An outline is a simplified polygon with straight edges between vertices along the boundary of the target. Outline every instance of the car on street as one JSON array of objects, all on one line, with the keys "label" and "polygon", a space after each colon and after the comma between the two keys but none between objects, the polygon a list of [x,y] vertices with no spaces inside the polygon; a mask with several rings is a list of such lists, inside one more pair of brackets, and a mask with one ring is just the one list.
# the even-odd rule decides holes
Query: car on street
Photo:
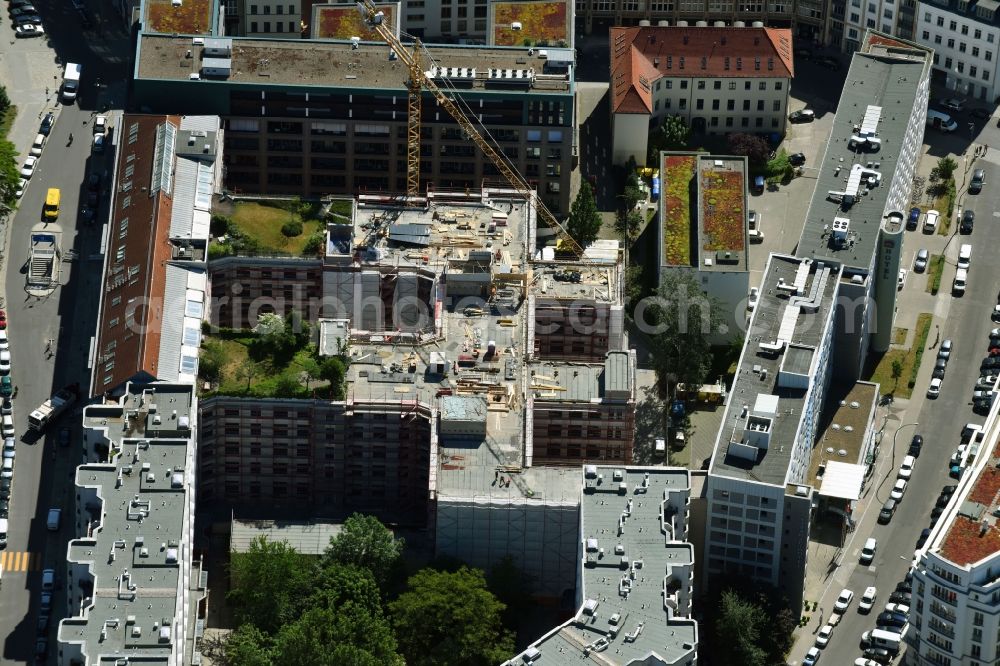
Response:
[{"label": "car on street", "polygon": [[876,627],[902,627],[908,622],[907,617],[903,614],[894,612],[884,611],[876,617]]},{"label": "car on street", "polygon": [[932,399],[936,399],[940,395],[942,380],[939,378],[932,378],[929,386],[927,392],[927,397]]},{"label": "car on street", "polygon": [[953,343],[951,339],[944,339],[941,344],[937,355],[939,359],[949,359],[952,351],[952,347]]},{"label": "car on street", "polygon": [[26,6],[32,6],[33,4],[32,0],[11,0],[9,3],[9,8],[18,8]]},{"label": "car on street", "polygon": [[951,484],[952,485],[947,485],[942,488],[941,495],[946,496],[950,498],[954,493],[957,489],[957,485]]},{"label": "car on street", "polygon": [[880,666],[880,664],[874,660],[863,657],[860,657],[854,660],[854,666]]},{"label": "car on street", "polygon": [[837,71],[840,70],[841,66],[840,62],[836,59],[828,56],[824,56],[817,60],[818,64],[824,67],[833,71]]},{"label": "car on street", "polygon": [[29,180],[33,174],[37,164],[38,158],[34,156],[28,156],[25,160],[19,172],[22,177]]},{"label": "car on street", "polygon": [[861,550],[860,558],[859,559],[862,564],[869,564],[873,561],[877,547],[877,540],[873,537],[867,539]]},{"label": "car on street", "polygon": [[828,624],[820,629],[815,640],[816,646],[822,648],[826,647],[832,637],[833,629],[833,625]]},{"label": "car on street", "polygon": [[890,498],[883,504],[878,517],[878,523],[883,524],[888,524],[894,514],[897,505],[897,501]]},{"label": "car on street", "polygon": [[99,191],[101,182],[101,175],[98,171],[93,171],[88,174],[87,181],[87,189],[94,192]]},{"label": "car on street", "polygon": [[937,210],[933,210],[933,209],[926,212],[923,227],[924,233],[936,233],[938,223],[939,222],[940,214]]},{"label": "car on street", "polygon": [[812,122],[815,118],[815,112],[809,109],[800,109],[802,110],[793,111],[789,116],[789,120],[793,123],[799,123]]},{"label": "car on street", "polygon": [[9,350],[0,351],[0,373],[5,375],[11,373],[11,356]]},{"label": "car on street", "polygon": [[919,457],[922,447],[923,443],[923,439],[922,435],[917,434],[913,436],[908,452],[910,456]]},{"label": "car on street", "polygon": [[759,288],[755,287],[751,287],[748,299],[747,310],[752,312],[755,308],[759,300]]},{"label": "car on street", "polygon": [[915,272],[922,273],[926,270],[929,258],[929,254],[928,250],[923,248],[917,251],[913,267]]},{"label": "car on street", "polygon": [[52,112],[48,112],[43,118],[40,125],[39,132],[44,135],[48,136],[54,124],[55,120],[55,116]]},{"label": "car on street", "polygon": [[96,134],[96,132],[93,136],[92,150],[97,153],[100,153],[104,151],[106,136],[103,134]]},{"label": "car on street", "polygon": [[897,290],[901,290],[904,286],[908,272],[906,268],[900,268],[899,271],[897,281]]},{"label": "car on street", "polygon": [[840,593],[834,605],[835,610],[842,613],[849,607],[853,599],[854,595],[853,591],[845,588]]},{"label": "car on street", "polygon": [[975,213],[970,209],[965,209],[963,212],[960,225],[960,234],[969,234],[973,232],[974,227]]},{"label": "car on street", "polygon": [[964,101],[960,99],[956,98],[950,98],[942,101],[941,106],[950,111],[957,113],[961,112],[964,108]]},{"label": "car on street", "polygon": [[42,21],[41,17],[36,14],[23,14],[13,18],[13,23],[16,25],[26,25],[30,24],[41,25]]},{"label": "car on street", "polygon": [[755,194],[763,194],[765,187],[765,180],[763,175],[759,175],[754,178],[753,186],[752,184],[751,192]]},{"label": "car on street", "polygon": [[804,153],[798,152],[789,155],[789,161],[791,165],[796,166],[800,166],[804,165],[806,161],[806,157]]},{"label": "car on street", "polygon": [[42,612],[50,612],[52,607],[52,592],[43,592],[40,596],[40,608]]},{"label": "car on street", "polygon": [[13,393],[13,384],[10,375],[7,375],[0,377],[0,396],[7,397],[11,397]]},{"label": "car on street", "polygon": [[981,192],[985,182],[985,171],[982,169],[976,169],[973,174],[969,187],[969,192],[974,194]]},{"label": "car on street", "polygon": [[23,195],[28,181],[24,178],[20,178],[16,186],[15,190],[15,194],[16,198],[20,199]]},{"label": "car on street", "polygon": [[877,594],[877,590],[875,586],[868,586],[865,590],[859,602],[859,613],[868,613],[873,607]]},{"label": "car on street", "polygon": [[15,38],[26,38],[43,36],[45,32],[41,24],[37,23],[28,23],[24,24],[18,25],[15,28]]},{"label": "car on street", "polygon": [[921,213],[921,209],[917,207],[914,207],[910,209],[908,220],[907,219],[906,228],[909,230],[914,230],[917,228],[919,220]]},{"label": "car on street", "polygon": [[912,475],[915,460],[913,456],[908,455],[904,457],[898,472],[898,478],[909,480]]},{"label": "car on street", "polygon": [[901,603],[909,605],[912,597],[910,593],[899,590],[896,590],[890,595],[889,600],[896,603]]},{"label": "car on street", "polygon": [[989,119],[992,115],[992,111],[989,109],[978,107],[970,110],[970,115],[975,118],[980,119]]},{"label": "car on street", "polygon": [[932,372],[932,378],[943,379],[945,375],[947,363],[946,359],[939,358],[935,360],[935,366]]},{"label": "car on street", "polygon": [[87,223],[92,223],[95,217],[94,209],[88,206],[85,205],[80,208],[79,218],[84,222]]},{"label": "car on street", "polygon": [[920,534],[916,543],[917,547],[918,548],[922,547],[926,542],[930,534],[930,528],[923,528]]},{"label": "car on street", "polygon": [[64,427],[59,430],[58,437],[58,443],[60,447],[64,447],[69,446],[71,437],[71,432],[68,427]]},{"label": "car on street", "polygon": [[909,615],[909,606],[901,604],[892,602],[886,604],[884,611],[891,613],[898,613],[904,615]]},{"label": "car on street", "polygon": [[13,437],[9,437],[4,439],[3,453],[3,458],[7,458],[14,459],[16,455],[15,439]]},{"label": "car on street", "polygon": [[902,500],[904,494],[907,486],[907,481],[903,479],[897,479],[896,483],[894,484],[893,488],[890,492],[890,498],[894,499],[898,502]]},{"label": "car on street", "polygon": [[815,666],[818,662],[820,657],[821,651],[815,646],[810,648],[802,662],[803,666]]},{"label": "car on street", "polygon": [[891,663],[894,658],[893,654],[884,648],[871,647],[864,650],[863,654],[867,658],[879,664],[886,665]]},{"label": "car on street", "polygon": [[10,8],[9,12],[11,17],[14,18],[25,15],[37,15],[39,10],[30,4],[22,4],[22,5]]}]

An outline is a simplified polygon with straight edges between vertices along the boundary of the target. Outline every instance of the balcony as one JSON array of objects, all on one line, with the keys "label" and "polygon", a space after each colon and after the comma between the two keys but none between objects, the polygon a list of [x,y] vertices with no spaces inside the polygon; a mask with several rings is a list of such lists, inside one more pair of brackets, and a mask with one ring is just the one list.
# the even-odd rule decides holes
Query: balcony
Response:
[{"label": "balcony", "polygon": [[957,618],[955,613],[946,607],[936,603],[932,603],[929,608],[931,613],[950,623],[955,623]]}]

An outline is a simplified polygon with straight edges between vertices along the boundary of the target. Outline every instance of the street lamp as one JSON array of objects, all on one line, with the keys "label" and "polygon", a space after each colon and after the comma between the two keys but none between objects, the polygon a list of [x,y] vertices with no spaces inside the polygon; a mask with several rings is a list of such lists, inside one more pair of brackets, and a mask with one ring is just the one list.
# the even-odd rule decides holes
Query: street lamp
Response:
[{"label": "street lamp", "polygon": [[893,436],[892,457],[893,467],[895,463],[895,454],[896,438],[901,430],[904,428],[913,426],[914,427],[919,425],[918,421],[899,426],[896,430]]}]

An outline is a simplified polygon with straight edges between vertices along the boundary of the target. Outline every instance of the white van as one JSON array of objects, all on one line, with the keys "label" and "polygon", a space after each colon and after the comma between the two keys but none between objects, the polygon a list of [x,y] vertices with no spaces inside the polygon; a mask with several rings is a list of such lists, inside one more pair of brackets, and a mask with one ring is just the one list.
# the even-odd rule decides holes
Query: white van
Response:
[{"label": "white van", "polygon": [[5,438],[14,437],[16,433],[12,415],[2,415],[2,426],[0,426],[0,433]]},{"label": "white van", "polygon": [[14,461],[12,458],[4,458],[0,467],[0,478],[9,479],[13,479]]},{"label": "white van", "polygon": [[8,520],[5,518],[0,518],[0,548],[4,548],[7,546],[8,524]]},{"label": "white van", "polygon": [[36,135],[36,136],[32,145],[30,149],[30,155],[37,157],[41,155],[44,144],[46,139],[45,135],[40,133]]},{"label": "white van", "polygon": [[930,108],[927,113],[927,125],[944,132],[950,132],[954,131],[958,128],[958,124],[947,114]]},{"label": "white van", "polygon": [[971,261],[972,245],[970,244],[961,244],[959,252],[959,256],[957,266],[958,268],[967,270],[970,266]]},{"label": "white van", "polygon": [[870,636],[872,646],[883,648],[895,654],[899,652],[902,639],[902,634],[880,629],[873,629]]},{"label": "white van", "polygon": [[960,295],[964,294],[967,283],[967,269],[959,268],[956,272],[952,290],[954,294]]}]

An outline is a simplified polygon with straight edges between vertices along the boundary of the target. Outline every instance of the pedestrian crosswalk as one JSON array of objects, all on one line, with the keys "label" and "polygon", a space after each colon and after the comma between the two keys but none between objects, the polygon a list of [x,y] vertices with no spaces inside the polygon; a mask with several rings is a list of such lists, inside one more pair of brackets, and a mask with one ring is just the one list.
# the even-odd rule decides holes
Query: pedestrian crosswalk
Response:
[{"label": "pedestrian crosswalk", "polygon": [[4,573],[39,571],[42,569],[42,553],[38,553],[23,551],[5,551],[0,552],[0,564]]}]

